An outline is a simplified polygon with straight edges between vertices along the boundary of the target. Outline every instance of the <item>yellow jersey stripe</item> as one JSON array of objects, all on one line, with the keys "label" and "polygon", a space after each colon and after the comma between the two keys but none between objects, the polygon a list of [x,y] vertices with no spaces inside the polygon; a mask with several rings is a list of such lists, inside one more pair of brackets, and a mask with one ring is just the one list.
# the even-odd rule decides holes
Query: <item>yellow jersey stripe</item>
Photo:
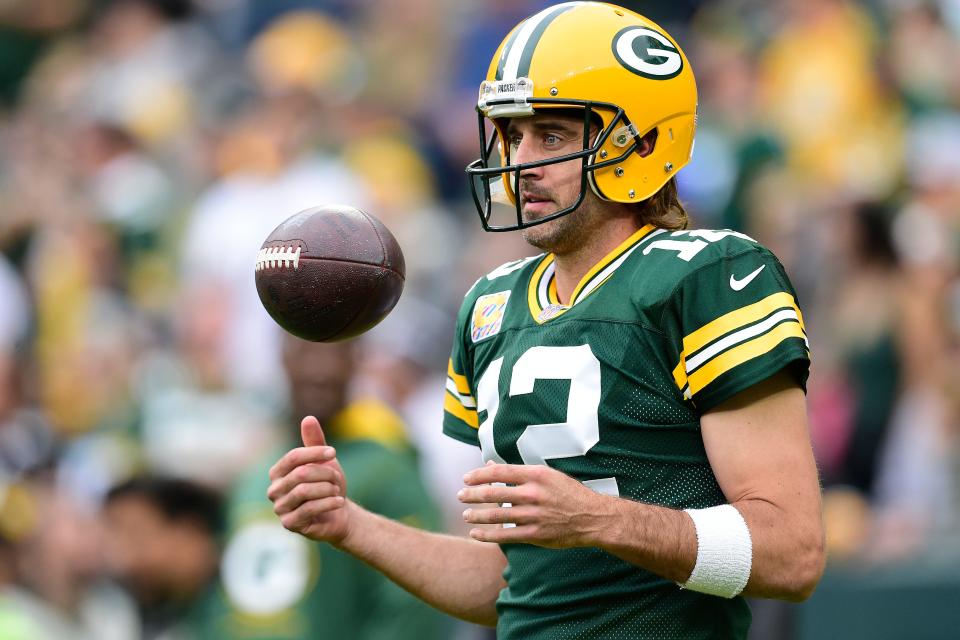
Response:
[{"label": "yellow jersey stripe", "polygon": [[792,306],[796,313],[801,327],[805,332],[806,330],[802,312],[800,310],[795,301],[793,301]]},{"label": "yellow jersey stripe", "polygon": [[797,308],[793,296],[786,292],[778,292],[752,304],[740,308],[723,315],[691,333],[683,338],[683,353],[688,357],[709,343],[732,331],[740,328],[762,319],[782,307]]},{"label": "yellow jersey stripe", "polygon": [[475,410],[464,407],[454,396],[448,392],[445,393],[444,410],[467,424],[473,428],[478,428],[478,414]]},{"label": "yellow jersey stripe", "polygon": [[549,284],[548,291],[548,299],[551,304],[560,304],[556,284],[556,278],[552,278]]},{"label": "yellow jersey stripe", "polygon": [[470,397],[471,393],[468,381],[466,376],[456,373],[453,367],[452,358],[448,360],[448,376],[454,383],[459,393]]},{"label": "yellow jersey stripe", "polygon": [[678,389],[682,390],[688,383],[686,369],[686,362],[684,354],[681,353],[679,364],[673,370],[672,374]]},{"label": "yellow jersey stripe", "polygon": [[554,258],[553,254],[547,254],[533,272],[528,288],[528,305],[533,317],[537,318],[542,310],[538,297],[539,284],[542,277],[548,266],[553,262]]},{"label": "yellow jersey stripe", "polygon": [[593,266],[581,279],[573,291],[570,298],[571,304],[575,304],[580,293],[587,284],[601,271],[655,228],[652,224],[647,224],[635,232]]},{"label": "yellow jersey stripe", "polygon": [[804,331],[798,322],[788,321],[776,326],[764,334],[730,349],[718,355],[702,366],[688,377],[691,393],[695,395],[721,375],[750,360],[767,353],[773,349],[784,340],[791,338],[805,339]]}]

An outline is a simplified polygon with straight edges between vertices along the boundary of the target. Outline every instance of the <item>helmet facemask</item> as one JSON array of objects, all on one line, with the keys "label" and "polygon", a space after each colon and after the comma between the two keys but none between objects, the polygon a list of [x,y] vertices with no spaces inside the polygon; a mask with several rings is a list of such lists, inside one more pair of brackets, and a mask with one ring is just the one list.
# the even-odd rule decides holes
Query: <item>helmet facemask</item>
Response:
[{"label": "helmet facemask", "polygon": [[[620,107],[608,103],[584,100],[524,97],[521,101],[511,95],[491,100],[484,100],[481,88],[481,99],[477,107],[481,156],[465,168],[470,177],[471,192],[485,231],[513,231],[545,223],[573,212],[581,205],[589,188],[601,198],[605,199],[597,189],[592,175],[595,171],[620,163],[637,151],[642,143],[642,137]],[[523,164],[511,164],[510,145],[505,124],[510,117],[526,117],[559,109],[580,111],[583,115],[582,150]],[[576,160],[581,162],[579,195],[571,204],[536,220],[524,220],[522,211],[523,203],[519,197],[521,173],[526,170]],[[614,158],[604,147],[611,148],[611,141],[620,152]],[[591,129],[597,121],[603,125],[591,140]]]}]

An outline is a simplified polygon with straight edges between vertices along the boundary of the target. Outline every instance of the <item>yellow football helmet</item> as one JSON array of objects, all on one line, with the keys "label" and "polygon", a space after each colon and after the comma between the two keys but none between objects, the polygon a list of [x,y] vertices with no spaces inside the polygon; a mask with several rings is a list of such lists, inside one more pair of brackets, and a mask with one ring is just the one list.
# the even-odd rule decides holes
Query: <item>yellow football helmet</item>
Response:
[{"label": "yellow football helmet", "polygon": [[[481,157],[468,166],[473,197],[486,231],[508,231],[539,224],[572,212],[582,203],[588,185],[600,199],[633,204],[650,198],[690,160],[696,127],[697,93],[695,80],[687,58],[677,44],[662,28],[639,14],[615,5],[596,2],[569,2],[549,7],[519,23],[502,42],[492,59],[485,82],[481,84],[477,108],[480,127]],[[529,116],[542,109],[582,109],[584,117],[584,142],[583,151],[525,164],[512,164],[505,125],[511,118]],[[573,160],[582,159],[581,195],[571,206],[534,221],[523,221],[517,194],[521,170]],[[500,194],[514,206],[517,224],[492,224],[492,205]],[[653,152],[643,157],[636,153],[643,137],[657,130]],[[591,122],[602,125],[597,136],[590,138]],[[487,120],[494,124],[488,136]]]}]

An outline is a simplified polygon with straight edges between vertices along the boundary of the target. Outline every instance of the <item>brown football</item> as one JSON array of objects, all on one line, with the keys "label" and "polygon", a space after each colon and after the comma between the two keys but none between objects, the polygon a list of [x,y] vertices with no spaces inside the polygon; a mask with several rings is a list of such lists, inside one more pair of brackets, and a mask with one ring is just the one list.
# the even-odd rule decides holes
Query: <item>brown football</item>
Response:
[{"label": "brown football", "polygon": [[404,286],[405,264],[401,249],[390,231],[375,217],[356,208],[340,205],[324,205],[299,212],[280,224],[265,240],[256,258],[255,281],[261,302],[272,318],[287,331],[303,339],[320,342],[338,341],[359,335],[379,323],[396,305]]}]

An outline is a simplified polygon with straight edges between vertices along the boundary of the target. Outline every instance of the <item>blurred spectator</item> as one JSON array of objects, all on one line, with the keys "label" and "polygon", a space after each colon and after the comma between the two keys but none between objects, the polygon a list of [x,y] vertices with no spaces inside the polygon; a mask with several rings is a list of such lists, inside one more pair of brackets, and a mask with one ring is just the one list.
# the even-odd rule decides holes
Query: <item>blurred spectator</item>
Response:
[{"label": "blurred spectator", "polygon": [[25,287],[19,275],[12,267],[2,254],[0,254],[0,300],[4,301],[0,309],[0,350],[12,350],[18,343],[26,338],[30,325],[30,312]]},{"label": "blurred spectator", "polygon": [[355,97],[366,82],[363,58],[356,54],[356,46],[347,30],[334,19],[319,11],[311,10],[288,11],[274,20],[251,42],[248,52],[248,64],[254,77],[267,95],[274,95],[304,90],[314,93],[324,103],[344,103]]},{"label": "blurred spectator", "polygon": [[[9,534],[8,525],[18,532],[21,519],[16,505],[28,503],[16,499],[26,496],[17,483],[29,474],[52,465],[55,460],[57,444],[55,435],[42,415],[31,403],[28,390],[34,370],[26,346],[32,318],[24,285],[15,271],[0,253],[0,362],[0,547],[0,566],[6,560],[13,561],[12,548],[6,544]],[[7,565],[8,570],[12,571],[12,565]]]},{"label": "blurred spectator", "polygon": [[902,298],[907,295],[890,234],[890,212],[877,204],[862,204],[840,212],[832,228],[829,266],[836,276],[833,282],[824,285],[820,293],[833,304],[813,307],[824,315],[808,314],[808,322],[825,329],[820,343],[812,346],[820,368],[809,392],[811,411],[811,433],[825,488],[825,514],[829,551],[839,561],[861,551],[869,536],[869,508],[875,503],[876,483],[895,412],[902,391],[903,361],[898,344],[901,325]]},{"label": "blurred spectator", "polygon": [[932,108],[956,107],[960,98],[960,78],[952,72],[960,61],[959,23],[954,22],[952,35],[948,24],[951,14],[955,21],[960,15],[957,3],[950,0],[921,2],[888,2],[891,14],[889,44],[884,53],[884,57],[902,94],[906,107],[919,111]]},{"label": "blurred spectator", "polygon": [[760,73],[762,115],[766,116],[785,145],[787,165],[803,179],[829,189],[842,189],[853,196],[861,198],[888,196],[895,185],[894,178],[900,169],[902,134],[899,124],[898,106],[888,98],[874,70],[876,39],[869,17],[861,6],[845,0],[787,0],[779,4],[782,25],[761,54]]},{"label": "blurred spectator", "polygon": [[0,593],[0,608],[14,611],[20,616],[16,620],[16,633],[29,632],[21,638],[79,640],[128,640],[137,636],[136,614],[131,602],[123,593],[100,580],[102,569],[102,542],[95,514],[78,507],[64,494],[55,490],[44,481],[23,486],[16,508],[25,526],[19,532],[11,554],[15,581]]},{"label": "blurred spectator", "polygon": [[448,58],[452,43],[451,32],[446,27],[457,4],[440,0],[382,0],[362,4],[363,12],[357,17],[358,27],[367,36],[358,42],[358,51],[369,61],[363,97],[374,104],[386,105],[392,113],[412,118],[431,106],[439,88],[449,83],[449,66],[435,63]]},{"label": "blurred spectator", "polygon": [[744,230],[748,224],[746,208],[749,188],[768,167],[782,162],[780,144],[769,125],[756,117],[760,90],[755,45],[749,34],[749,23],[733,2],[705,3],[692,24],[694,32],[692,55],[696,61],[701,117],[698,122],[696,152],[687,168],[676,176],[684,201],[696,211],[696,225]]},{"label": "blurred spectator", "polygon": [[113,124],[130,131],[147,143],[158,143],[176,139],[188,131],[197,108],[194,99],[205,94],[195,91],[200,83],[215,80],[212,63],[216,52],[209,36],[188,20],[192,13],[191,0],[112,0],[104,5],[93,26],[94,63],[89,69],[84,104],[90,116],[99,121]]},{"label": "blurred spectator", "polygon": [[219,541],[223,526],[223,506],[221,497],[212,491],[189,481],[162,477],[139,476],[111,488],[106,497],[103,510],[106,533],[106,562],[111,573],[135,598],[139,613],[140,629],[137,637],[143,640],[193,640],[216,637],[203,629],[203,608],[213,596],[220,557]]},{"label": "blurred spectator", "polygon": [[170,321],[170,343],[164,348],[153,349],[145,355],[143,364],[137,372],[137,389],[142,405],[139,433],[142,453],[149,468],[158,472],[192,480],[224,490],[260,456],[263,450],[273,448],[279,439],[274,426],[274,416],[281,401],[275,398],[266,398],[235,386],[232,382],[224,337],[233,318],[230,291],[212,281],[201,280],[183,287],[175,303],[179,310]]},{"label": "blurred spectator", "polygon": [[265,494],[269,485],[268,470],[280,452],[299,442],[299,420],[306,415],[315,415],[322,423],[328,442],[337,448],[338,459],[351,479],[347,495],[370,510],[418,526],[436,529],[440,520],[418,471],[416,454],[407,439],[401,418],[377,401],[348,402],[348,389],[355,369],[355,343],[309,343],[287,336],[284,343],[284,364],[290,384],[291,408],[287,444],[265,454],[232,489],[229,505],[229,533],[221,571],[222,591],[226,598],[212,626],[218,637],[272,638],[348,637],[358,640],[377,638],[415,639],[444,638],[451,621],[358,560],[325,545],[316,545],[284,529],[273,513]]},{"label": "blurred spectator", "polygon": [[51,466],[55,460],[57,445],[56,436],[41,413],[26,403],[24,388],[27,384],[28,375],[25,370],[25,358],[0,347],[0,488],[9,481],[18,479],[34,471]]},{"label": "blurred spectator", "polygon": [[908,176],[913,187],[912,196],[898,214],[893,225],[894,245],[903,264],[906,293],[901,299],[902,322],[900,340],[904,365],[904,390],[891,426],[890,440],[884,450],[877,486],[877,519],[871,555],[891,560],[923,550],[931,541],[951,540],[960,525],[960,486],[957,482],[960,456],[960,411],[957,379],[960,332],[954,298],[960,279],[960,190],[956,178],[960,169],[960,116],[941,112],[919,117],[908,132]]},{"label": "blurred spectator", "polygon": [[53,455],[54,437],[46,423],[36,411],[27,409],[26,389],[29,365],[25,345],[31,318],[25,287],[17,274],[0,253],[0,362],[0,487],[10,480],[50,462]]},{"label": "blurred spectator", "polygon": [[115,225],[120,236],[120,251],[127,269],[134,272],[139,252],[155,248],[171,212],[176,210],[176,195],[171,180],[152,157],[146,153],[136,138],[123,128],[105,123],[94,122],[77,132],[79,169],[89,187],[92,204],[102,219]]},{"label": "blurred spectator", "polygon": [[100,427],[130,428],[137,403],[130,384],[137,357],[142,326],[123,295],[113,286],[118,273],[116,238],[79,215],[76,219],[44,227],[35,235],[30,260],[30,272],[37,305],[37,330],[36,345],[42,405],[55,428],[65,434],[83,434]]},{"label": "blurred spectator", "polygon": [[7,102],[17,97],[20,85],[47,44],[55,37],[76,23],[83,15],[90,3],[86,0],[9,0],[0,7],[0,102]]},{"label": "blurred spectator", "polygon": [[[819,432],[816,441],[820,445],[823,479],[826,484],[846,484],[869,496],[873,494],[880,453],[886,441],[891,419],[902,383],[902,364],[897,345],[903,284],[890,234],[890,214],[884,208],[873,205],[861,205],[839,217],[834,226],[834,237],[837,243],[835,271],[842,277],[835,282],[829,296],[836,301],[830,311],[830,334],[835,342],[822,345],[824,373],[839,368],[839,378],[826,378],[841,394],[846,406],[839,409],[848,415],[848,423],[832,424],[829,433]],[[868,306],[872,312],[865,317],[863,310]]]},{"label": "blurred spectator", "polygon": [[12,483],[8,474],[2,473],[0,477],[0,637],[9,640],[30,640],[36,637],[39,630],[28,614],[19,607],[17,601],[17,567],[16,560],[17,548],[16,541],[36,526],[31,496],[22,485]]}]

